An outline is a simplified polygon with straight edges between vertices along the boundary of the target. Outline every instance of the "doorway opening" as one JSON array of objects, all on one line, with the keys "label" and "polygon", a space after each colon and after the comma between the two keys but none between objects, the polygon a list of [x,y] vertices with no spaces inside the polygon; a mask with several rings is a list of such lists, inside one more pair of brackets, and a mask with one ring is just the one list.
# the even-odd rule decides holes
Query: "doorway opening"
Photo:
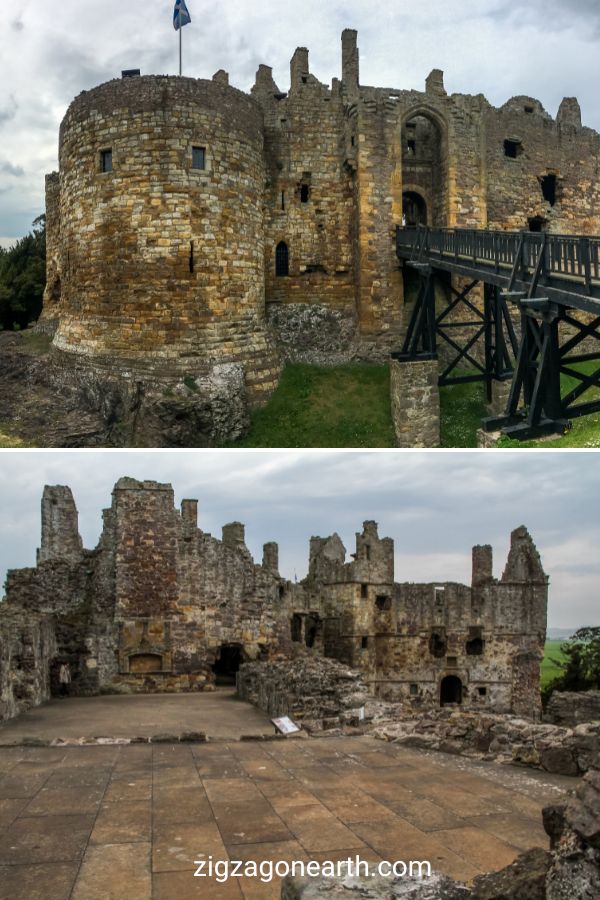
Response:
[{"label": "doorway opening", "polygon": [[427,207],[426,202],[422,196],[415,191],[405,191],[403,194],[403,223],[409,227],[415,227],[419,225],[427,225]]},{"label": "doorway opening", "polygon": [[462,704],[462,682],[457,676],[449,675],[442,679],[440,689],[440,705],[443,706],[447,704]]},{"label": "doorway opening", "polygon": [[212,666],[212,671],[214,672],[217,685],[235,685],[236,679],[236,674],[243,660],[241,645],[231,644],[223,644],[219,649],[217,658]]}]

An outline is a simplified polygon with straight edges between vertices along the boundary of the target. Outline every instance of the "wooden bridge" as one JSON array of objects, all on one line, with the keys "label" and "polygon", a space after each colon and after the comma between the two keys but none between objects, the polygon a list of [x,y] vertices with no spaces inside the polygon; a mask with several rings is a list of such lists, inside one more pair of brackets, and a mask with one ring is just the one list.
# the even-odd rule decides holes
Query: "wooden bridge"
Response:
[{"label": "wooden bridge", "polygon": [[[419,273],[419,289],[402,350],[391,355],[399,361],[437,358],[438,341],[444,341],[454,355],[439,376],[440,386],[480,380],[486,384],[488,400],[492,399],[493,383],[512,381],[504,415],[482,420],[487,431],[499,429],[511,437],[522,439],[565,432],[573,418],[600,410],[600,261],[600,238],[541,233],[418,227],[398,227],[395,244],[399,260]],[[444,309],[436,309],[435,280],[443,272],[462,277],[465,288],[450,287],[451,296]],[[469,296],[478,284],[484,285],[483,307]],[[571,376],[576,386],[565,392],[561,387],[561,374]],[[467,312],[466,321],[456,317],[458,310]],[[593,389],[594,397],[581,396]]]}]

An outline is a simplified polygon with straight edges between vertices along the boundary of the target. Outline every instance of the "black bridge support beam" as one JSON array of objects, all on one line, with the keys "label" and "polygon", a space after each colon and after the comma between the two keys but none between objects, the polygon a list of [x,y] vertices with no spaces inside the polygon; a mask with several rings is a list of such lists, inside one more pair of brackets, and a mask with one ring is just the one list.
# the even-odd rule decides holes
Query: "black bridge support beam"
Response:
[{"label": "black bridge support beam", "polygon": [[[397,229],[397,258],[419,271],[420,287],[401,352],[391,354],[397,360],[436,359],[442,342],[454,355],[439,376],[439,385],[483,381],[488,402],[492,399],[493,384],[512,380],[504,415],[485,418],[481,424],[486,431],[502,430],[505,435],[521,440],[566,432],[573,418],[600,411],[600,238],[585,238],[557,235],[433,228]],[[450,273],[467,280],[465,289],[449,288],[452,294],[442,312],[436,312],[435,285],[439,273]],[[468,296],[479,283],[484,287],[483,309]],[[563,396],[560,375],[565,375],[577,383]],[[516,311],[520,327],[517,333],[509,307]],[[589,389],[595,392],[587,402],[578,402]],[[465,321],[457,321],[457,310],[466,311]],[[573,315],[573,310],[588,314],[584,319]],[[470,372],[466,373],[460,368],[467,362]]]}]

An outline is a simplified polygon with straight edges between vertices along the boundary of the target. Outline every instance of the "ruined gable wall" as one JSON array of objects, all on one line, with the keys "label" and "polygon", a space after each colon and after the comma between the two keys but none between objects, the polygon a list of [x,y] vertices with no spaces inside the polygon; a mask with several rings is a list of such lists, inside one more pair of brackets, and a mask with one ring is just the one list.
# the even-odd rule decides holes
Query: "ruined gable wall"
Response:
[{"label": "ruined gable wall", "polygon": [[[557,121],[549,116],[538,101],[525,97],[516,97],[499,109],[488,108],[485,115],[488,222],[490,228],[527,230],[529,218],[540,217],[548,221],[547,231],[577,234],[597,234],[600,230],[600,188],[598,184],[597,172],[600,155],[600,136],[590,129],[581,127],[580,113],[575,117],[567,115],[569,107],[564,105]],[[557,198],[554,207],[543,198],[539,178],[548,174],[557,175]],[[508,158],[503,151],[505,139],[518,141],[522,145],[516,158]]]},{"label": "ruined gable wall", "polygon": [[[223,645],[238,646],[246,660],[277,650],[279,639],[288,640],[288,619],[279,615],[280,578],[276,570],[276,553],[272,544],[267,551],[268,566],[256,566],[244,542],[244,527],[239,522],[224,526],[221,541],[197,528],[197,502],[183,501],[181,514],[174,508],[172,488],[168,485],[122,479],[115,490],[116,589],[117,593],[116,618],[119,629],[119,672],[110,678],[111,685],[126,690],[187,690],[201,688],[212,681],[211,667],[219,657]],[[160,666],[144,675],[136,669],[136,659],[145,655],[160,657]]]}]

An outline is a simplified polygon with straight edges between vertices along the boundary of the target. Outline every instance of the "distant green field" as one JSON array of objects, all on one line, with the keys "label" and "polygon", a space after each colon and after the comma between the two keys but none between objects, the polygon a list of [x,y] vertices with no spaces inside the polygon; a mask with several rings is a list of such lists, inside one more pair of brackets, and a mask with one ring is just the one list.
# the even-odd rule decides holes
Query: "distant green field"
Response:
[{"label": "distant green field", "polygon": [[544,657],[541,666],[541,687],[543,688],[557,677],[561,673],[561,669],[553,663],[553,660],[563,661],[565,657],[560,648],[563,641],[557,640],[548,640],[545,644]]}]

